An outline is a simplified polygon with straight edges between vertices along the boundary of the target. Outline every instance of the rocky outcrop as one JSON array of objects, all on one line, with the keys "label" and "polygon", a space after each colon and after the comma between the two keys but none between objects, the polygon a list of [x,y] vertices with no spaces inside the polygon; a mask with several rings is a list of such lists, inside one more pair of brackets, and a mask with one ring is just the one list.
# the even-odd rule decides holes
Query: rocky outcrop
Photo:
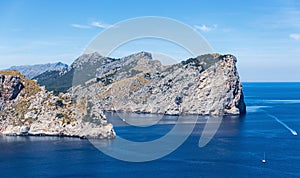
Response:
[{"label": "rocky outcrop", "polygon": [[20,72],[26,76],[27,78],[31,79],[47,71],[56,71],[63,72],[67,70],[68,69],[68,65],[61,62],[59,62],[55,63],[41,64],[33,65],[15,66],[13,66],[6,70],[16,70]]},{"label": "rocky outcrop", "polygon": [[15,99],[21,92],[24,87],[24,86],[21,82],[21,80],[19,76],[13,76],[9,75],[7,76],[0,74],[0,86],[1,94],[0,96],[2,97],[3,101],[6,101]]},{"label": "rocky outcrop", "polygon": [[[142,52],[124,58],[106,61],[100,66],[98,66],[97,74],[88,72],[88,70],[84,70],[84,75],[94,76],[95,77],[84,83],[73,85],[72,91],[78,98],[85,98],[100,109],[118,111],[123,111],[147,113],[176,114],[183,114],[222,115],[237,115],[244,114],[246,110],[241,84],[236,67],[236,58],[231,55],[209,54],[189,59],[178,64],[168,66],[164,66],[158,61],[153,59],[150,53]],[[73,81],[76,81],[78,77],[83,75],[81,70],[76,70],[77,76],[74,75]]]},{"label": "rocky outcrop", "polygon": [[20,74],[20,75],[16,75],[14,74],[19,74],[17,71],[2,71],[4,72],[0,72],[0,111],[3,111],[5,108],[10,107],[11,107],[13,103],[20,101],[23,97],[26,91],[27,90],[24,90],[25,87],[23,83],[26,83],[27,85],[27,82],[22,82],[22,76],[24,79],[24,76]]},{"label": "rocky outcrop", "polygon": [[83,99],[79,99],[75,102],[68,93],[64,94],[55,95],[44,88],[38,86],[36,82],[25,78],[24,76],[16,71],[5,71],[0,73],[0,100],[1,109],[0,114],[0,133],[7,135],[48,135],[67,136],[84,137],[107,138],[115,138],[115,133],[111,124],[107,123],[105,116],[101,111],[95,111],[91,108],[87,108],[87,101]]}]

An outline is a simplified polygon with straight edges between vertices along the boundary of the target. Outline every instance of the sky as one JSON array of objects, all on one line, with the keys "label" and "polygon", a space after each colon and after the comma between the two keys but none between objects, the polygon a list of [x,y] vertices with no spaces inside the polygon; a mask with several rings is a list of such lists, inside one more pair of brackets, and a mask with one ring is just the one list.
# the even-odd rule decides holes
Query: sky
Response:
[{"label": "sky", "polygon": [[[207,1],[195,0],[178,1],[174,0],[153,0],[149,1],[135,0],[88,0],[84,1],[76,0],[0,0],[0,69],[4,69],[14,65],[22,65],[46,63],[59,61],[70,64],[82,53],[89,43],[99,34],[120,21],[143,16],[155,16],[171,18],[181,22],[191,27],[204,37],[216,53],[236,55],[238,62],[238,71],[243,82],[287,82],[300,81],[300,0],[253,0],[249,1],[233,0],[220,1],[214,0]],[[170,44],[149,39],[144,41],[134,41],[120,48],[114,53],[115,57],[131,54],[136,51],[146,50],[155,51],[183,59],[188,56]]]}]

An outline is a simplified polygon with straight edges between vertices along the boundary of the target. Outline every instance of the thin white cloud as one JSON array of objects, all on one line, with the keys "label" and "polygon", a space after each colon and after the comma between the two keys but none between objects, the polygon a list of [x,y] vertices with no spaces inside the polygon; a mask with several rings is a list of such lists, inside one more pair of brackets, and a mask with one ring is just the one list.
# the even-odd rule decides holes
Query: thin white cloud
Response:
[{"label": "thin white cloud", "polygon": [[109,24],[108,24],[100,22],[101,21],[94,21],[86,25],[78,24],[71,24],[72,27],[76,28],[85,29],[89,29],[95,27],[105,29],[112,27],[114,26]]},{"label": "thin white cloud", "polygon": [[198,30],[202,30],[200,31],[206,32],[211,31],[211,29],[205,25],[200,26],[196,25],[195,24],[195,28]]},{"label": "thin white cloud", "polygon": [[83,29],[87,29],[92,28],[90,26],[86,25],[75,24],[71,24],[72,27],[77,28]]},{"label": "thin white cloud", "polygon": [[293,33],[295,34],[290,34],[289,37],[295,40],[300,40],[300,34]]},{"label": "thin white cloud", "polygon": [[209,32],[215,30],[217,27],[217,25],[215,24],[211,26],[201,25],[202,26],[197,25],[193,26],[196,27],[194,28],[203,32]]},{"label": "thin white cloud", "polygon": [[90,24],[90,25],[94,27],[103,28],[105,29],[111,27],[112,25],[107,24],[97,21],[95,21]]}]

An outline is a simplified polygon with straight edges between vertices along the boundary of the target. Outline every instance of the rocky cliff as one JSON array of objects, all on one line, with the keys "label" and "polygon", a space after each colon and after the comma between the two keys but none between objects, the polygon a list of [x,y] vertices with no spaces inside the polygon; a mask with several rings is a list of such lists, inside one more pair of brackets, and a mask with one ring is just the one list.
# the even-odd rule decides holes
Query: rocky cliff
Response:
[{"label": "rocky cliff", "polygon": [[86,100],[78,98],[76,102],[72,101],[70,94],[60,94],[56,96],[51,92],[40,86],[34,81],[27,79],[23,75],[16,71],[0,71],[0,133],[6,135],[50,135],[69,136],[86,137],[109,138],[115,138],[115,133],[111,124],[107,123],[106,119],[102,111],[97,110],[93,110],[93,108],[88,108]]},{"label": "rocky cliff", "polygon": [[[209,54],[200,56],[196,58],[192,58],[177,64],[168,66],[163,66],[158,60],[152,59],[151,53],[142,52],[120,59],[115,59],[101,58],[101,65],[93,65],[93,70],[89,70],[85,61],[76,67],[81,70],[75,70],[73,77],[73,88],[69,91],[73,92],[75,97],[84,98],[91,104],[101,110],[123,111],[148,113],[179,114],[226,115],[237,115],[244,114],[246,110],[241,84],[236,66],[237,59],[231,55]],[[90,76],[90,79],[83,83],[81,76]],[[84,63],[86,69],[82,71]]]}]

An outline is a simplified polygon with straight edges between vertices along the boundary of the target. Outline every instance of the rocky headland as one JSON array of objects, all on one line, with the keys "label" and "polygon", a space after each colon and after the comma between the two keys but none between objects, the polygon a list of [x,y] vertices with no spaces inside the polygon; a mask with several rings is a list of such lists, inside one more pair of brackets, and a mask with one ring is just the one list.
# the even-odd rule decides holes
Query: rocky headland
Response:
[{"label": "rocky headland", "polygon": [[54,92],[47,91],[44,87],[40,87],[36,82],[26,78],[17,71],[0,71],[0,133],[4,135],[37,135],[60,136],[82,137],[86,138],[90,137],[97,138],[115,138],[115,133],[111,124],[107,123],[105,116],[101,111],[93,111],[93,113],[87,113],[86,100],[77,100],[77,102],[73,102],[72,99],[68,93],[61,93],[57,96],[52,93]]},{"label": "rocky headland", "polygon": [[[173,65],[163,66],[158,60],[152,59],[152,54],[146,52],[142,52],[119,59],[102,58],[97,54],[90,54],[89,58],[96,57],[101,64],[96,70],[89,70],[81,67],[73,73],[73,87],[70,89],[76,97],[85,97],[91,103],[97,106],[99,110],[104,110],[126,112],[148,113],[171,114],[171,115],[186,114],[217,115],[240,115],[245,114],[246,110],[242,88],[236,66],[237,59],[232,55],[208,54],[189,59]],[[82,84],[81,77],[83,75],[95,76]],[[87,63],[82,63],[81,66],[88,66]]]},{"label": "rocky headland", "polygon": [[241,84],[236,66],[237,59],[232,55],[208,54],[188,59],[176,64],[164,66],[159,60],[153,59],[151,53],[142,52],[118,59],[104,57],[97,53],[85,54],[76,59],[71,65],[61,70],[48,70],[30,80],[16,70],[0,71],[0,133],[7,135],[48,135],[105,138],[114,138],[116,135],[111,124],[107,122],[106,118],[102,111],[169,114],[171,115],[188,114],[213,115],[242,115],[246,113],[246,108]]}]

